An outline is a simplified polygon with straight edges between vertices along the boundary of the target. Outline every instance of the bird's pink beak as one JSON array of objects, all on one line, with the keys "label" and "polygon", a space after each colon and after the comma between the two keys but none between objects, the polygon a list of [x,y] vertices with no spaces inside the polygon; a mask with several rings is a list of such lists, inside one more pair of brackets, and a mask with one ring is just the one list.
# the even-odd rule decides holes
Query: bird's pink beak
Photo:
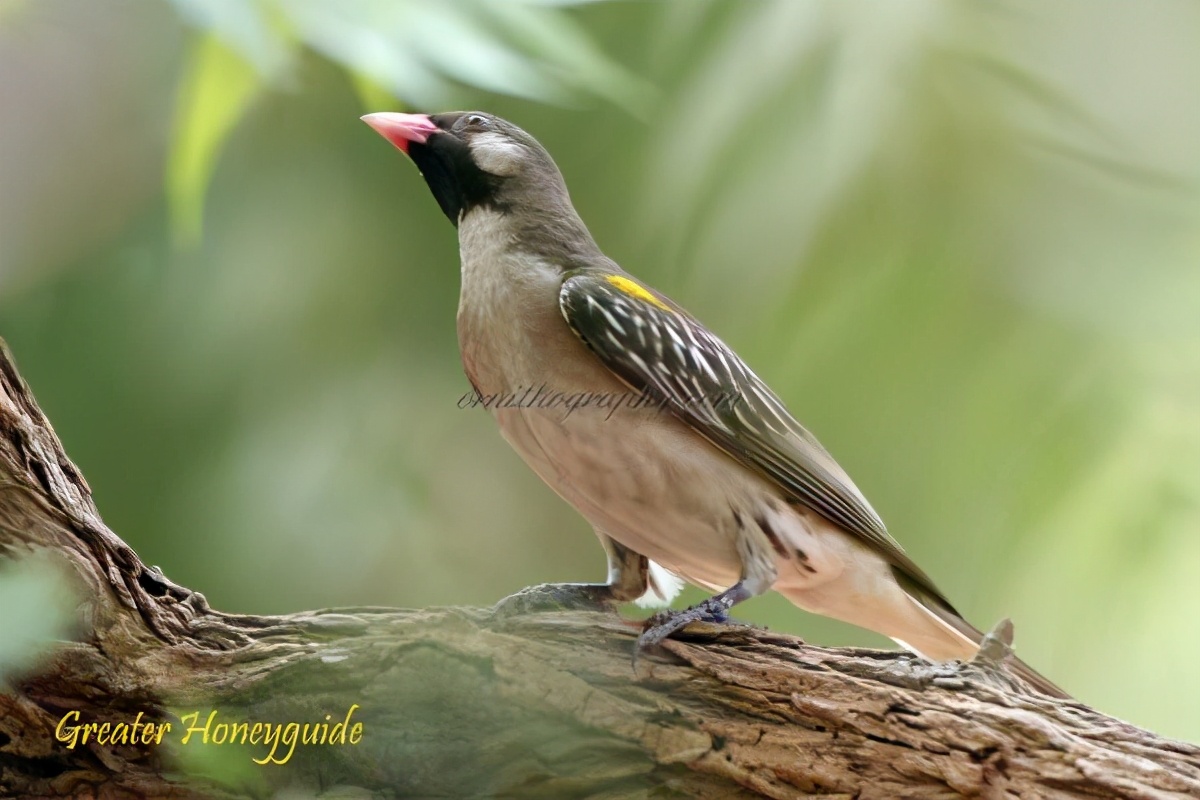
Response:
[{"label": "bird's pink beak", "polygon": [[410,143],[415,142],[423,145],[432,133],[440,130],[427,115],[390,112],[375,112],[363,116],[360,118],[396,147],[407,155]]}]

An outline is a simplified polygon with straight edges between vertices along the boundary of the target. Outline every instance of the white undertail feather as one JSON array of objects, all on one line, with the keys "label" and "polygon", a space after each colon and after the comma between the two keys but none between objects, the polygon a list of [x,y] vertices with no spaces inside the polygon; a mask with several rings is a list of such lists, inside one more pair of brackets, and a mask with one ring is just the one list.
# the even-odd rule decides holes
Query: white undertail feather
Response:
[{"label": "white undertail feather", "polygon": [[660,608],[667,607],[675,599],[685,586],[684,580],[652,560],[649,563],[649,584],[646,592],[640,597],[634,601],[637,606],[643,608]]}]

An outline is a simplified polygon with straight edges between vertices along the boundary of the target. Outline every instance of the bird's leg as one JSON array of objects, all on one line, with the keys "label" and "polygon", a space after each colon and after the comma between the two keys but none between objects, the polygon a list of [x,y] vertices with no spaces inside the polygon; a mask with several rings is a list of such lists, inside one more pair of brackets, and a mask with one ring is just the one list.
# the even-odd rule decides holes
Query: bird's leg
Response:
[{"label": "bird's leg", "polygon": [[619,544],[600,531],[596,531],[608,557],[608,579],[606,583],[576,583],[542,584],[529,587],[501,600],[493,609],[493,614],[502,617],[531,613],[576,609],[597,610],[617,603],[635,600],[643,595],[649,586],[649,563],[647,558]]},{"label": "bird's leg", "polygon": [[755,596],[747,579],[742,579],[726,590],[684,610],[674,611],[668,610],[657,613],[646,621],[646,626],[639,637],[637,648],[639,650],[659,643],[690,623],[700,621],[722,623],[728,621],[728,612],[736,604]]}]

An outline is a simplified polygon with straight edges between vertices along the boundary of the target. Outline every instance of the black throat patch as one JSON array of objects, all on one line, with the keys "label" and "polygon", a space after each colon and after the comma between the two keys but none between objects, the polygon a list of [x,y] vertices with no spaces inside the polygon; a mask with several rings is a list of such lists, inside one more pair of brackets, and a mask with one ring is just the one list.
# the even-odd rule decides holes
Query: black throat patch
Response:
[{"label": "black throat patch", "polygon": [[443,212],[456,227],[461,216],[478,206],[502,208],[498,195],[503,179],[483,171],[474,163],[467,145],[452,133],[434,133],[425,144],[414,142],[410,144],[408,154],[420,171]]}]

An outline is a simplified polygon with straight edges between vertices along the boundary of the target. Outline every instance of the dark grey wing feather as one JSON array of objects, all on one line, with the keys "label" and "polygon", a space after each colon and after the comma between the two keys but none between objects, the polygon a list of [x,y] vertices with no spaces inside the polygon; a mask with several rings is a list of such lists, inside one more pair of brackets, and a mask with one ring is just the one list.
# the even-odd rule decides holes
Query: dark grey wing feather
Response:
[{"label": "dark grey wing feather", "polygon": [[931,597],[954,610],[925,573],[907,556],[854,484],[817,440],[792,417],[779,399],[731,349],[673,302],[623,276],[613,276],[592,270],[579,271],[567,278],[560,293],[560,308],[568,324],[603,364],[635,391],[648,393],[724,452],[778,485],[790,496],[871,545]]}]

